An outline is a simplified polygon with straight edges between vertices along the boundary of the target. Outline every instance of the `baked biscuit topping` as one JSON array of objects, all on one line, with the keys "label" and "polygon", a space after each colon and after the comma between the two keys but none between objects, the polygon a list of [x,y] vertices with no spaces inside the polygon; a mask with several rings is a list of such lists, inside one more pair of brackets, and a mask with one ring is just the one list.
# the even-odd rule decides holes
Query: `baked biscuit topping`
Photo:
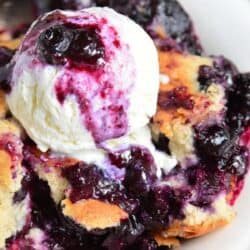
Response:
[{"label": "baked biscuit topping", "polygon": [[87,200],[83,200],[73,203],[68,199],[62,200],[63,211],[64,215],[69,217],[77,223],[81,225],[89,231],[97,229],[104,229],[112,227],[117,227],[122,220],[128,219],[128,214],[116,205],[109,204],[104,202],[92,199]]},{"label": "baked biscuit topping", "polygon": [[20,130],[18,126],[13,123],[6,120],[0,120],[0,218],[1,222],[0,227],[0,248],[4,248],[6,239],[7,239],[14,235],[24,227],[28,218],[30,212],[29,205],[29,196],[24,196],[22,200],[16,199],[18,193],[21,189],[21,182],[25,174],[25,172],[21,165],[22,157],[22,143],[20,139]]}]

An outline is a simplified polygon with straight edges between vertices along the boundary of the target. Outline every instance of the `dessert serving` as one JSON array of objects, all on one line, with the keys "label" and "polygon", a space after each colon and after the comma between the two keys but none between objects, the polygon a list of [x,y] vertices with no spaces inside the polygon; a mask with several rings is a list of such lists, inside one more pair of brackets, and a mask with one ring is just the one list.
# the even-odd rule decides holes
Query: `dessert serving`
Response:
[{"label": "dessert serving", "polygon": [[0,42],[0,188],[0,249],[15,250],[50,250],[54,249],[77,250],[167,250],[179,246],[183,240],[201,236],[230,223],[236,215],[233,207],[242,189],[249,166],[250,130],[250,73],[240,73],[234,64],[222,56],[207,56],[203,50],[190,18],[176,0],[160,1],[97,1],[34,1],[36,12],[41,14],[33,23],[25,34],[16,39],[5,39]]}]

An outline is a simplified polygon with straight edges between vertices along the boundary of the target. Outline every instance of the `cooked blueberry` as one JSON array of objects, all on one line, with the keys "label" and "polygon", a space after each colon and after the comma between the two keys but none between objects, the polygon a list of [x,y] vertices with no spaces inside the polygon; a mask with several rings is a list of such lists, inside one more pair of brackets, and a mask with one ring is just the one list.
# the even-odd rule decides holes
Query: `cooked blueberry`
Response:
[{"label": "cooked blueberry", "polygon": [[203,65],[199,67],[198,80],[202,87],[207,87],[212,83],[214,83],[216,78],[221,77],[220,73],[222,72],[217,72],[217,70],[211,66]]},{"label": "cooked blueberry", "polygon": [[104,58],[104,47],[98,34],[98,29],[96,28],[89,27],[87,28],[83,28],[74,30],[74,35],[73,42],[72,42],[68,51],[68,57],[74,62],[86,63],[87,64],[94,65],[98,64],[99,61],[100,63],[100,59]]},{"label": "cooked blueberry", "polygon": [[[232,87],[231,92],[229,98],[231,98],[233,99],[228,101],[230,102],[231,101],[233,102],[240,103],[245,106],[243,107],[250,108],[250,73],[246,73],[248,74],[241,74],[237,75],[234,79],[234,84]],[[232,103],[231,105],[233,105]]]},{"label": "cooked blueberry", "polygon": [[12,71],[13,65],[8,64],[11,60],[14,54],[14,50],[11,50],[5,47],[0,47],[0,89],[1,89],[7,93],[10,92],[11,88],[9,79]]},{"label": "cooked blueberry", "polygon": [[62,171],[62,175],[71,183],[72,189],[70,194],[70,198],[72,202],[76,202],[82,199],[94,198],[110,202],[118,205],[124,209],[129,213],[131,213],[137,208],[138,204],[137,200],[129,197],[121,183],[113,181],[105,176],[102,170],[95,166],[91,165],[87,165],[83,163],[79,163],[79,164],[66,168]]},{"label": "cooked blueberry", "polygon": [[[45,231],[46,235],[49,237],[47,242],[43,242],[48,245],[49,249],[53,249],[56,247],[72,250],[74,249],[78,249],[83,246],[87,248],[88,241],[86,237],[86,232],[81,228],[67,222],[59,209],[52,199],[49,186],[45,181],[40,180],[34,172],[29,168],[25,178],[22,184],[25,191],[29,193],[31,200],[31,205],[32,209],[31,220],[32,224],[26,226],[27,233],[30,226],[34,226],[39,228]],[[22,237],[22,234],[19,235]]]},{"label": "cooked blueberry", "polygon": [[196,133],[196,148],[198,151],[201,158],[211,158],[215,157],[216,159],[223,156],[225,148],[227,147],[230,142],[230,135],[226,128],[216,125],[206,128],[201,130]]},{"label": "cooked blueberry", "polygon": [[245,175],[247,171],[248,167],[248,155],[247,151],[242,148],[237,151],[233,155],[230,159],[225,166],[225,169],[226,171],[231,173],[232,174],[240,177]]},{"label": "cooked blueberry", "polygon": [[0,47],[0,67],[4,66],[9,63],[12,58],[14,54],[14,51],[5,47]]},{"label": "cooked blueberry", "polygon": [[237,110],[238,109],[232,110],[234,109],[228,109],[227,114],[226,121],[232,133],[236,133],[239,134],[243,132],[246,127],[250,124],[250,112],[247,110],[243,108],[242,107],[241,111]]},{"label": "cooked blueberry", "polygon": [[67,29],[62,25],[57,25],[49,28],[42,32],[39,37],[38,44],[38,52],[46,61],[47,62],[53,64],[60,64],[64,63],[67,53],[73,38],[73,36],[72,32]]},{"label": "cooked blueberry", "polygon": [[119,250],[130,250],[131,246],[136,243],[137,239],[143,234],[145,229],[143,225],[137,220],[136,216],[132,215],[128,220],[124,221],[122,221],[120,227],[112,233],[106,238],[103,244],[108,250],[118,249]]},{"label": "cooked blueberry", "polygon": [[[145,28],[153,38],[158,47],[165,50],[189,51],[193,54],[202,54],[202,48],[197,37],[194,32],[193,25],[188,15],[178,2],[179,1],[173,0],[122,0],[118,1],[108,0],[92,0],[88,1],[72,0],[57,0],[55,1],[50,1],[50,8],[53,9],[59,8],[64,9],[81,9],[93,6],[102,6],[100,7],[108,6],[123,14],[128,16]],[[168,37],[159,36],[155,27],[161,27]],[[170,36],[173,40],[169,39]]]},{"label": "cooked blueberry", "polygon": [[140,218],[146,228],[155,229],[159,229],[168,226],[173,218],[180,219],[184,218],[183,210],[182,210],[185,203],[190,197],[190,193],[188,191],[175,189],[174,191],[171,187],[164,185],[166,186],[157,186],[153,187],[144,203],[142,204],[143,209],[140,214]]},{"label": "cooked blueberry", "polygon": [[228,108],[226,118],[227,122],[230,127],[232,131],[237,130],[238,132],[242,132],[246,126],[247,127],[250,123],[250,73],[246,73],[248,74],[241,74],[237,75],[234,79],[234,83],[231,88],[228,95],[228,102],[227,104]]},{"label": "cooked blueberry", "polygon": [[141,1],[137,1],[135,5],[131,10],[130,17],[140,24],[143,25],[150,23],[155,14],[156,10],[156,4],[151,0],[145,0]]},{"label": "cooked blueberry", "polygon": [[206,173],[204,169],[202,168],[200,168],[197,166],[193,167],[190,167],[187,169],[186,174],[187,180],[189,185],[194,186],[200,183],[204,180],[205,177],[206,179]]},{"label": "cooked blueberry", "polygon": [[189,167],[185,172],[188,180],[188,184],[192,186],[192,190],[195,190],[195,196],[191,202],[193,205],[204,208],[209,208],[214,201],[217,196],[223,191],[227,190],[229,183],[228,183],[224,173],[217,170],[208,166],[196,165],[197,166]]},{"label": "cooked blueberry", "polygon": [[233,62],[226,58],[222,56],[215,56],[217,57],[213,57],[213,64],[215,68],[224,72],[224,79],[227,81],[223,83],[225,87],[230,87],[233,83],[233,79],[239,72],[236,66]]},{"label": "cooked blueberry", "polygon": [[232,85],[233,81],[233,77],[237,74],[237,70],[235,66],[227,59],[223,57],[214,57],[213,60],[213,64],[212,66],[204,65],[200,66],[198,76],[198,80],[201,86],[201,88],[207,88],[210,84],[215,83],[223,85],[225,88],[229,88]]},{"label": "cooked blueberry", "polygon": [[130,193],[135,195],[138,196],[142,196],[146,195],[149,191],[152,185],[156,179],[156,168],[154,162],[154,161],[151,155],[147,150],[138,148],[132,148],[131,151],[131,155],[129,160],[126,164],[126,172],[125,177],[123,183],[124,185]]},{"label": "cooked blueberry", "polygon": [[100,59],[104,57],[104,48],[100,38],[98,32],[97,28],[93,27],[85,27],[79,28],[69,24],[67,25],[56,25],[49,28],[41,33],[39,37],[38,46],[38,52],[41,57],[48,63],[53,64],[64,64],[68,59],[71,63],[80,64],[88,64],[92,66],[96,66]]},{"label": "cooked blueberry", "polygon": [[158,245],[155,240],[150,237],[150,235],[145,235],[147,236],[142,236],[138,239],[136,241],[132,246],[125,250],[158,250]]},{"label": "cooked blueberry", "polygon": [[[157,0],[157,8],[154,20],[159,26],[164,27],[166,33],[178,43],[182,49],[182,50],[191,52],[193,54],[202,54],[202,49],[197,37],[196,36],[193,29],[193,25],[188,15],[179,3],[175,0]],[[153,5],[156,2],[152,1]]]}]

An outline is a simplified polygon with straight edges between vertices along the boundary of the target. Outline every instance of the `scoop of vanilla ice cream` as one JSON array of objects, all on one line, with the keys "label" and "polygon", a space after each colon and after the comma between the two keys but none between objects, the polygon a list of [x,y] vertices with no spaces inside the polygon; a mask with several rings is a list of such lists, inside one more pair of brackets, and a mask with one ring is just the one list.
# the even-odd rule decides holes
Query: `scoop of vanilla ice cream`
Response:
[{"label": "scoop of vanilla ice cream", "polygon": [[40,150],[45,151],[49,149],[55,152],[72,155],[76,152],[95,149],[100,144],[108,140],[122,137],[144,127],[155,113],[159,84],[159,69],[157,52],[152,40],[141,27],[128,18],[108,8],[99,8],[95,7],[78,11],[54,11],[39,18],[31,27],[14,59],[14,66],[11,83],[12,88],[6,99],[11,111],[25,129],[28,134],[36,143]]}]

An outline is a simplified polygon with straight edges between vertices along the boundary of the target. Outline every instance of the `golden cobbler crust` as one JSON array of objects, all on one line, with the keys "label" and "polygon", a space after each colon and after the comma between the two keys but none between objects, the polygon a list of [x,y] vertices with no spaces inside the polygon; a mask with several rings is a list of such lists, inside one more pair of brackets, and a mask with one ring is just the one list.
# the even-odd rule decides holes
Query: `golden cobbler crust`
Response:
[{"label": "golden cobbler crust", "polygon": [[[160,87],[157,111],[154,117],[153,117],[152,130],[156,139],[159,134],[163,134],[171,141],[169,146],[172,153],[179,160],[181,160],[187,156],[192,154],[193,150],[193,137],[192,126],[208,119],[223,110],[224,105],[223,101],[224,95],[222,88],[218,85],[212,83],[206,91],[201,91],[197,79],[200,66],[205,65],[211,66],[213,62],[210,58],[178,53],[176,52],[167,52],[159,51],[160,72],[163,77],[160,78],[168,77],[167,83],[162,80]],[[166,107],[166,97],[172,93],[172,95],[181,95],[185,102],[183,107]],[[185,105],[190,105],[186,107]]]},{"label": "golden cobbler crust", "polygon": [[[5,245],[5,240],[18,232],[24,225],[29,212],[28,206],[29,202],[28,197],[19,203],[14,203],[13,199],[16,192],[20,190],[21,186],[21,181],[24,175],[24,172],[21,166],[22,155],[22,149],[20,137],[20,129],[15,123],[5,120],[0,120],[0,140],[1,144],[0,149],[0,222],[0,249],[3,249]],[[14,150],[16,155],[14,157],[9,150],[7,145],[11,143],[12,151],[14,146],[15,148]]]},{"label": "golden cobbler crust", "polygon": [[81,225],[88,230],[101,229],[105,229],[107,228],[119,226],[121,221],[127,219],[128,215],[126,212],[116,205],[93,199],[83,200],[73,203],[68,199],[62,200],[62,206],[64,215],[73,219],[76,223]]}]

